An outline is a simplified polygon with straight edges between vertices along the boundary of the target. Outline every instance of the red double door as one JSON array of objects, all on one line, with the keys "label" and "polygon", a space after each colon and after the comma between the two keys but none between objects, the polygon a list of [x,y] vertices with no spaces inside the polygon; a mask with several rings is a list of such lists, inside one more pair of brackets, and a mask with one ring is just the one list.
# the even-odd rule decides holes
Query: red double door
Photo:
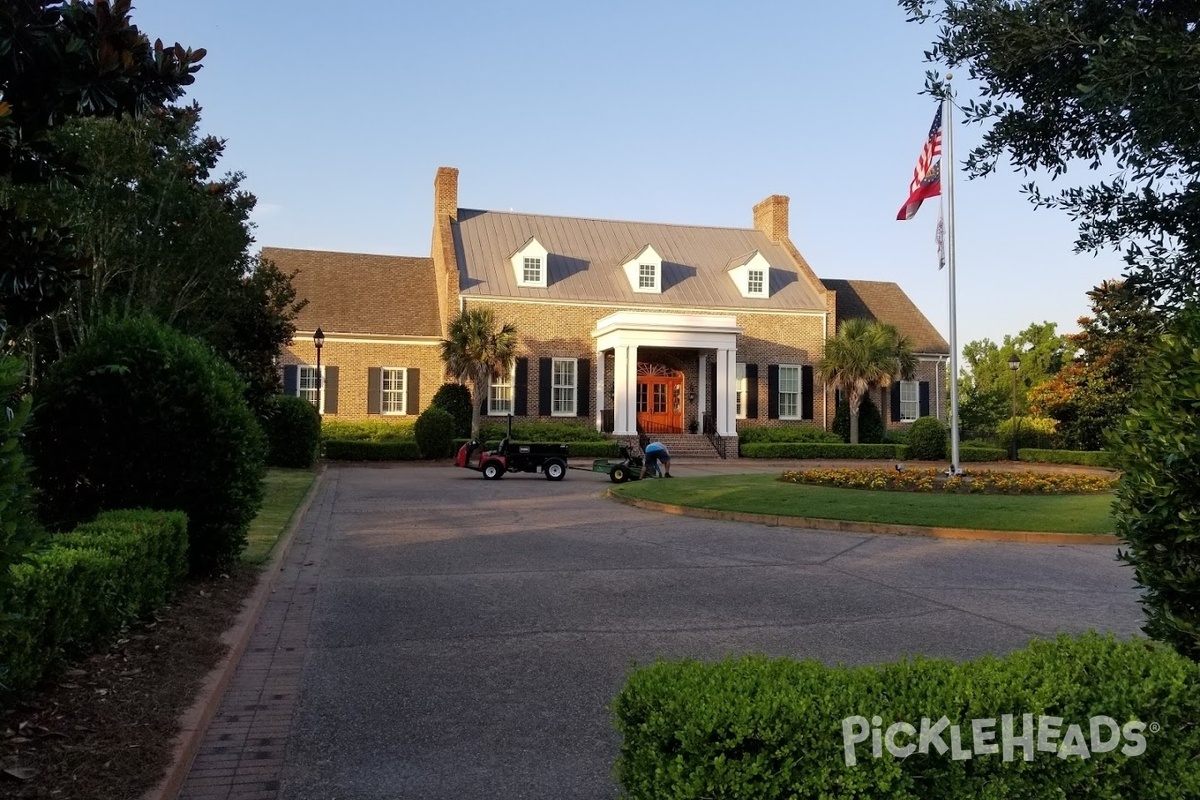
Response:
[{"label": "red double door", "polygon": [[647,433],[683,433],[683,376],[678,374],[655,374],[669,372],[663,368],[652,369],[658,365],[639,365],[636,402],[638,426]]}]

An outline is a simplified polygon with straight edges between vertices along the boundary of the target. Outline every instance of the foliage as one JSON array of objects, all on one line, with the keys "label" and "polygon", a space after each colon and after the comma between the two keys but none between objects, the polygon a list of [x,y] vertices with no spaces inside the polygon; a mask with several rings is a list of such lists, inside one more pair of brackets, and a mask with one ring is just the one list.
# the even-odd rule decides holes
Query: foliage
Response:
[{"label": "foliage", "polygon": [[323,454],[326,459],[334,461],[396,461],[419,460],[423,457],[416,442],[412,440],[327,439],[322,442]]},{"label": "foliage", "polygon": [[[13,0],[0,11],[0,84],[3,88],[3,102],[0,106],[0,184],[43,184],[57,177],[72,179],[92,163],[66,152],[47,134],[68,120],[84,117],[142,116],[181,96],[184,87],[192,83],[206,51],[152,43],[130,21],[131,0],[97,0],[93,2],[64,2],[57,0]],[[7,324],[19,329],[65,302],[80,265],[70,230],[50,222],[21,203],[5,197],[0,206],[0,304]]]},{"label": "foliage", "polygon": [[1031,324],[1014,336],[1006,335],[1000,345],[986,339],[969,342],[963,349],[965,367],[960,376],[960,413],[962,428],[974,435],[992,435],[999,423],[1013,414],[1014,374],[1009,365],[1010,358],[1015,354],[1021,363],[1015,375],[1016,409],[1017,414],[1028,414],[1028,389],[1044,382],[1061,369],[1070,349],[1068,338],[1056,333],[1056,324],[1051,322]]},{"label": "foliage", "polygon": [[1029,396],[1031,407],[1035,412],[1058,420],[1057,438],[1066,447],[1085,450],[1102,450],[1105,431],[1115,427],[1126,412],[1132,395],[1138,384],[1142,365],[1152,351],[1163,321],[1146,299],[1134,293],[1122,282],[1106,281],[1088,293],[1092,303],[1093,316],[1079,318],[1080,333],[1068,337],[1072,346],[1078,348],[1078,357],[1050,380],[1032,389]]},{"label": "foliage", "polygon": [[[24,364],[12,357],[0,357],[0,402],[3,406],[0,416],[0,570],[4,570],[17,554],[25,549],[38,532],[27,464],[21,442],[24,437],[23,429],[29,415],[30,399],[19,394],[24,378]],[[0,572],[0,585],[4,581]]]},{"label": "foliage", "polygon": [[414,437],[418,447],[424,458],[429,459],[445,458],[449,455],[456,425],[454,417],[446,410],[432,405],[420,414],[414,426]]},{"label": "foliage", "polygon": [[[608,441],[604,435],[588,424],[564,422],[514,422],[512,426],[512,441],[542,443],[600,441]],[[481,426],[481,434],[485,440],[501,440],[506,434],[507,426],[493,423],[486,423]]]},{"label": "foliage", "polygon": [[1002,449],[989,447],[967,446],[960,446],[959,456],[961,462],[988,462],[1003,461],[1009,459],[1009,452]]},{"label": "foliage", "polygon": [[460,383],[444,383],[432,397],[431,405],[448,411],[455,420],[455,437],[469,437],[471,433],[471,428],[473,409],[470,389]]},{"label": "foliage", "polygon": [[1129,412],[1113,439],[1114,465],[1123,472],[1114,509],[1118,534],[1129,548],[1120,555],[1133,568],[1138,582],[1145,589],[1141,600],[1148,616],[1144,630],[1154,638],[1170,643],[1181,653],[1200,661],[1200,512],[1200,305],[1182,310],[1160,339],[1155,352],[1144,366],[1145,382],[1133,399]]},{"label": "foliage", "polygon": [[[581,440],[553,439],[535,440],[514,437],[513,444],[540,444],[562,442],[569,444],[569,454],[571,458],[581,457],[604,458],[611,458],[619,455],[620,442],[615,440],[601,439],[593,440],[589,439]],[[495,438],[487,438],[483,445],[485,449],[494,449],[498,447],[501,439]],[[461,438],[453,440],[452,450],[456,453],[469,440]]]},{"label": "foliage", "polygon": [[321,423],[320,416],[312,403],[305,399],[288,395],[276,395],[269,401],[259,419],[267,442],[266,465],[274,467],[306,469],[312,466],[318,455],[321,433]]},{"label": "foliage", "polygon": [[985,127],[982,143],[969,153],[965,166],[972,177],[990,174],[1003,156],[1026,175],[1054,181],[1079,165],[1109,172],[1109,177],[1044,195],[1033,180],[1024,188],[1034,206],[1063,210],[1080,225],[1076,252],[1123,249],[1133,290],[1151,299],[1177,308],[1197,298],[1200,285],[1200,127],[1196,123],[1195,76],[1200,73],[1200,48],[1196,47],[1196,12],[1192,2],[1030,0],[1014,4],[983,0],[899,0],[917,19],[934,18],[940,26],[927,59],[952,69],[962,66],[980,86],[984,99],[965,103],[964,120]]},{"label": "foliage", "polygon": [[517,335],[515,326],[510,323],[498,325],[492,310],[488,308],[473,308],[463,310],[450,324],[448,338],[441,343],[441,355],[448,374],[460,380],[468,381],[472,388],[472,417],[470,435],[472,439],[480,439],[481,405],[489,390],[490,381],[508,373],[512,368],[516,357]]},{"label": "foliage", "polygon": [[[858,443],[869,444],[878,444],[884,441],[887,431],[882,415],[870,396],[865,396],[859,409],[858,419],[859,433]],[[851,420],[848,401],[844,398],[838,403],[831,429],[845,443],[851,443]]]},{"label": "foliage", "polygon": [[[1027,448],[1048,449],[1056,443],[1056,420],[1040,417],[1027,417],[1023,416],[1016,419],[1015,434],[1018,448]],[[1012,419],[1007,419],[1000,424],[998,432],[998,439],[1000,446],[1011,453],[1014,436],[1014,425]]]},{"label": "foliage", "polygon": [[70,533],[52,537],[45,548],[30,552],[23,561],[11,566],[0,607],[10,620],[0,631],[4,689],[13,697],[33,687],[47,674],[69,659],[101,645],[134,618],[148,614],[168,599],[187,567],[187,519],[181,512],[108,512]]},{"label": "foliage", "polygon": [[834,459],[902,459],[907,457],[907,449],[906,445],[874,444],[819,443],[786,442],[784,443],[750,443],[742,445],[741,449],[743,457],[754,458]]},{"label": "foliage", "polygon": [[415,418],[400,418],[386,421],[380,420],[348,422],[331,419],[327,417],[321,422],[321,435],[323,440],[342,440],[387,442],[412,441],[414,437],[413,430]]},{"label": "foliage", "polygon": [[837,434],[811,425],[788,425],[786,426],[749,426],[738,430],[739,444],[771,442],[843,443],[844,439]]},{"label": "foliage", "polygon": [[261,503],[265,452],[265,439],[244,398],[244,386],[230,366],[200,343],[148,317],[105,322],[77,349],[53,366],[39,388],[30,435],[36,485],[40,492],[40,513],[47,524],[59,529],[76,525],[104,509],[135,507],[178,508],[189,515],[190,560],[193,571],[210,571],[235,557],[244,546],[246,529]]},{"label": "foliage", "polygon": [[1114,459],[1109,451],[1082,451],[1027,448],[1019,448],[1018,453],[1018,459],[1025,462],[1038,463],[1065,464],[1104,467],[1111,467]]},{"label": "foliage", "polygon": [[786,482],[839,487],[843,488],[905,491],[1004,494],[1076,494],[1110,492],[1114,489],[1116,481],[1113,477],[1071,473],[1038,473],[1026,471],[971,471],[966,478],[957,476],[944,477],[940,470],[931,468],[894,470],[875,468],[851,469],[828,469],[787,470],[779,480]]},{"label": "foliage", "polygon": [[818,366],[818,371],[828,385],[841,390],[846,397],[849,420],[847,441],[854,444],[864,441],[882,441],[882,431],[877,438],[860,438],[860,422],[861,404],[871,389],[889,386],[893,380],[910,379],[916,370],[916,358],[908,341],[891,325],[853,317],[842,322],[836,335],[826,342],[825,354]]},{"label": "foliage", "polygon": [[940,421],[933,417],[923,417],[918,419],[913,423],[909,432],[908,451],[908,458],[933,461],[945,459],[947,450],[947,429]]},{"label": "foliage", "polygon": [[[615,772],[625,797],[635,800],[666,798],[848,798],[887,797],[901,800],[965,798],[1120,797],[1161,798],[1193,796],[1200,791],[1200,728],[1192,724],[1200,713],[1200,694],[1192,690],[1200,678],[1200,667],[1162,647],[1089,633],[1077,638],[1062,636],[1053,641],[1037,640],[1015,653],[963,662],[918,657],[876,666],[846,667],[751,654],[710,664],[691,660],[657,663],[633,671],[612,706],[621,742]],[[965,749],[972,750],[972,720],[992,720],[996,745],[1003,745],[1001,717],[1015,715],[1011,740],[1048,722],[1039,715],[1062,717],[1061,737],[1049,738],[1056,751],[1072,739],[1069,726],[1078,725],[1087,741],[1092,716],[1107,715],[1121,725],[1138,720],[1145,725],[1145,752],[1133,757],[1118,747],[1109,752],[1089,751],[1087,759],[1066,752],[1030,752],[1026,762],[1019,744],[1011,760],[998,753],[963,760],[929,747],[901,759],[884,750],[881,758],[872,758],[870,739],[857,746],[855,766],[847,767],[843,733],[844,719],[883,715],[881,733],[900,720],[921,728],[922,718],[936,724],[943,716],[960,730]],[[917,743],[917,737],[900,734],[897,744]],[[951,732],[944,731],[936,738],[948,749]]]},{"label": "foliage", "polygon": [[1012,392],[997,385],[985,390],[965,379],[960,381],[959,416],[961,436],[965,438],[985,438],[994,436],[1002,420],[1011,418],[1012,410]]}]

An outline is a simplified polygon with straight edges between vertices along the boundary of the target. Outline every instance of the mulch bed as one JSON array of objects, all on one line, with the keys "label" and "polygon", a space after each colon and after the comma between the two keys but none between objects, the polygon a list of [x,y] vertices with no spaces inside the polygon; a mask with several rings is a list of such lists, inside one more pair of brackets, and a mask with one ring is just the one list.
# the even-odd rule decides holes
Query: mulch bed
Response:
[{"label": "mulch bed", "polygon": [[85,800],[137,798],[158,782],[172,758],[179,717],[193,702],[203,679],[227,650],[220,640],[256,583],[259,569],[240,565],[221,577],[186,581],[172,604],[160,610],[155,618],[128,631],[105,652],[79,662],[25,700],[19,708],[0,711],[0,797]]}]

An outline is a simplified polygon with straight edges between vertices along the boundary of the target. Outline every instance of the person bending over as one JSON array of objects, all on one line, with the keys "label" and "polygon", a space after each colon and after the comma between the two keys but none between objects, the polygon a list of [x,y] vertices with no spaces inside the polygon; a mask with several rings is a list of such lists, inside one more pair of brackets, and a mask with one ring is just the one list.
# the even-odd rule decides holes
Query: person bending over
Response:
[{"label": "person bending over", "polygon": [[669,452],[665,445],[659,442],[653,442],[645,448],[645,457],[640,476],[641,480],[645,478],[649,469],[654,468],[658,465],[661,465],[663,476],[668,478],[672,477],[670,473],[670,457]]}]

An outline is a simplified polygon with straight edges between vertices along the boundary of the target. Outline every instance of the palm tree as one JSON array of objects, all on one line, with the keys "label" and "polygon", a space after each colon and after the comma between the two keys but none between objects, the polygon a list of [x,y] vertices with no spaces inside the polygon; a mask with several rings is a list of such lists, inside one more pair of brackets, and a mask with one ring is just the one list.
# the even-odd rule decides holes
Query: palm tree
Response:
[{"label": "palm tree", "polygon": [[473,407],[471,429],[471,438],[478,441],[480,435],[481,405],[486,398],[492,380],[509,374],[514,362],[517,343],[516,328],[510,323],[506,323],[498,329],[493,310],[485,308],[463,310],[452,322],[448,331],[448,339],[441,342],[441,355],[448,373],[461,382],[468,382],[472,390]]},{"label": "palm tree", "polygon": [[916,368],[916,358],[907,339],[901,336],[893,325],[861,319],[848,319],[840,325],[837,335],[826,342],[825,355],[817,368],[826,382],[843,391],[848,402],[850,417],[850,442],[856,445],[859,440],[859,407],[863,399],[873,388],[889,386],[895,379],[911,379]]}]

